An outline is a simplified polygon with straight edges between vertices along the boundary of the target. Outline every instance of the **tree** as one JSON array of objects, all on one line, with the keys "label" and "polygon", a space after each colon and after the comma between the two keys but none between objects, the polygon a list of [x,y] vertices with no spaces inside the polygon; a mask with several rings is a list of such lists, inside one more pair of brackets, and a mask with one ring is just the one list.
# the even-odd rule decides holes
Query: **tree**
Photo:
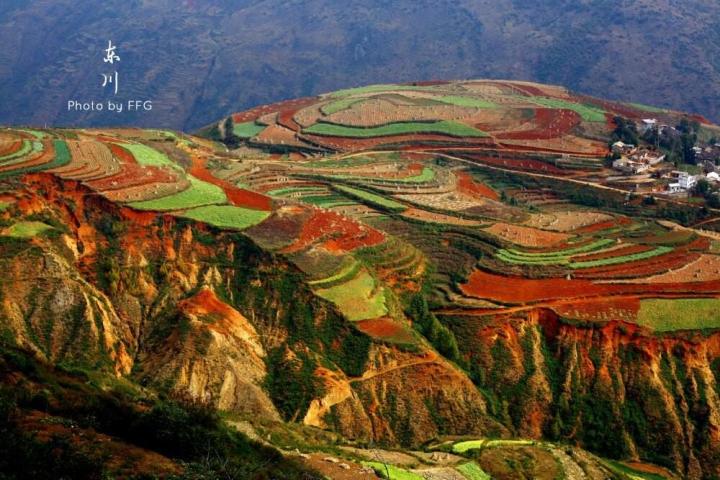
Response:
[{"label": "tree", "polygon": [[703,178],[698,180],[694,188],[694,194],[701,196],[707,196],[710,192],[711,187],[709,182]]},{"label": "tree", "polygon": [[620,116],[616,116],[613,120],[616,126],[616,127],[612,135],[613,142],[619,141],[630,144],[637,145],[639,142],[639,136],[635,122],[629,119],[624,118]]}]

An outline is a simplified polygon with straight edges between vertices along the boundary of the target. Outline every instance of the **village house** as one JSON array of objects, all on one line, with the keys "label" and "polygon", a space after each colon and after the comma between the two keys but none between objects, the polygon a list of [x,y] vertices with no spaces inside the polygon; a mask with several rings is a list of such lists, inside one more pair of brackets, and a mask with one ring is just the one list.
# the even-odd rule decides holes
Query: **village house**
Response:
[{"label": "village house", "polygon": [[[635,175],[646,172],[666,159],[665,155],[659,152],[645,148],[639,148],[632,146],[632,150],[626,150],[630,153],[613,162],[613,168],[625,174],[631,175]],[[629,145],[623,143],[622,146],[618,145],[617,147],[618,151]]]},{"label": "village house", "polygon": [[651,167],[648,164],[631,160],[627,158],[622,158],[614,161],[613,164],[613,168],[625,174],[631,175],[635,175],[646,172]]},{"label": "village house", "polygon": [[641,133],[645,133],[654,128],[657,126],[657,120],[655,119],[643,119],[641,123]]},{"label": "village house", "polygon": [[617,141],[612,145],[612,149],[613,153],[624,155],[628,155],[634,152],[637,146],[631,144],[627,144],[621,141]]},{"label": "village house", "polygon": [[681,171],[675,171],[670,174],[678,180],[673,182],[668,185],[668,193],[674,194],[687,192],[693,188],[696,184],[699,177],[695,175],[691,175],[687,172]]}]

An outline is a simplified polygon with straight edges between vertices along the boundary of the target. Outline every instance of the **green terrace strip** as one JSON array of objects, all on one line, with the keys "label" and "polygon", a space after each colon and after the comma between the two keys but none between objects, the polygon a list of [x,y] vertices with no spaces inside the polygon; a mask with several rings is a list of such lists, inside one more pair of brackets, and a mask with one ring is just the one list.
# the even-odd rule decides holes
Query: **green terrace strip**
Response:
[{"label": "green terrace strip", "polygon": [[374,278],[366,271],[362,269],[357,276],[348,281],[332,287],[316,290],[317,295],[335,304],[348,320],[357,321],[382,317],[388,313],[385,303],[385,293],[383,288],[377,288]]},{"label": "green terrace strip", "polygon": [[12,159],[20,157],[24,157],[32,151],[33,146],[32,142],[23,139],[21,147],[18,151],[4,156],[0,156],[0,165],[10,164]]},{"label": "green terrace strip", "polygon": [[472,461],[467,463],[463,464],[456,467],[456,470],[462,474],[467,480],[492,480],[490,475],[483,471],[482,468]]},{"label": "green terrace strip", "polygon": [[463,107],[474,108],[496,108],[499,106],[492,102],[482,99],[473,97],[449,95],[433,98],[447,104]]},{"label": "green terrace strip", "polygon": [[207,223],[216,227],[242,230],[262,222],[270,215],[270,212],[254,210],[233,206],[223,205],[221,206],[208,206],[200,207],[185,211],[180,216]]},{"label": "green terrace strip", "polygon": [[377,475],[384,479],[391,480],[425,480],[425,477],[402,468],[392,465],[379,462],[362,461],[362,465],[370,467],[374,470]]},{"label": "green terrace strip", "polygon": [[363,98],[346,98],[344,99],[338,100],[328,103],[324,105],[320,108],[321,112],[326,115],[331,115],[338,112],[349,108],[353,105],[364,100]]},{"label": "green terrace strip", "polygon": [[499,253],[504,253],[511,257],[533,259],[545,259],[568,258],[573,255],[595,251],[615,243],[615,240],[611,239],[600,239],[593,242],[577,247],[563,250],[547,252],[527,252],[519,251],[514,249],[500,250]]},{"label": "green terrace strip", "polygon": [[191,186],[185,190],[178,193],[151,200],[135,202],[128,204],[133,208],[141,210],[154,210],[158,211],[181,210],[193,208],[202,206],[227,203],[227,198],[223,190],[218,186],[199,180],[191,176],[187,176]]},{"label": "green terrace strip", "polygon": [[339,271],[333,275],[326,278],[309,281],[308,284],[317,288],[330,288],[346,282],[353,278],[358,274],[362,264],[356,260],[351,256],[346,256]]},{"label": "green terrace strip", "polygon": [[641,300],[641,306],[638,314],[637,323],[658,332],[667,332],[679,330],[696,330],[720,328],[720,299],[714,298],[704,299],[675,299],[671,300],[659,299],[653,299]]},{"label": "green terrace strip", "polygon": [[396,85],[398,84],[381,84],[377,85],[373,85],[339,90],[329,94],[329,97],[334,98],[370,93],[385,92],[408,91],[437,91],[434,87],[430,86]]},{"label": "green terrace strip", "polygon": [[483,448],[501,447],[510,446],[508,447],[517,446],[531,446],[537,444],[531,440],[497,440],[481,439],[479,440],[463,441],[453,445],[452,452],[462,454],[472,450]]},{"label": "green terrace strip", "polygon": [[29,142],[31,146],[30,150],[19,156],[20,152],[16,152],[16,153],[5,158],[5,160],[0,160],[0,166],[8,166],[13,165],[20,164],[28,160],[27,159],[26,156],[32,153],[41,152],[44,148],[42,143],[38,141],[32,141],[34,142]]},{"label": "green terrace strip", "polygon": [[320,186],[305,186],[301,187],[287,187],[268,191],[267,195],[275,197],[286,197],[295,193],[302,194],[319,194],[328,192],[326,187]]},{"label": "green terrace strip", "polygon": [[390,179],[388,178],[364,177],[349,175],[331,175],[327,177],[346,180],[352,180],[368,182],[372,182],[380,184],[409,183],[426,183],[433,180],[435,177],[435,171],[429,167],[424,167],[421,173],[417,175],[401,178]]},{"label": "green terrace strip", "polygon": [[179,166],[172,161],[164,154],[154,149],[142,144],[118,144],[122,147],[129,151],[135,158],[139,165],[148,166],[179,168]]},{"label": "green terrace strip", "polygon": [[2,212],[6,210],[10,207],[11,203],[9,202],[4,201],[0,201],[0,212]]},{"label": "green terrace strip", "polygon": [[672,247],[660,246],[652,250],[623,256],[587,261],[573,262],[569,264],[569,267],[574,269],[589,268],[612,265],[626,263],[650,258],[662,255],[673,251]]},{"label": "green terrace strip", "polygon": [[45,138],[47,135],[43,132],[35,130],[29,129],[20,129],[18,130],[27,133],[40,140]]},{"label": "green terrace strip", "polygon": [[639,103],[629,102],[631,103],[624,103],[627,105],[643,111],[655,113],[665,113],[669,111],[666,109],[661,108],[647,105]]},{"label": "green terrace strip", "polygon": [[378,207],[393,212],[402,212],[408,208],[400,203],[370,192],[351,187],[339,185],[332,187],[339,191],[359,200],[372,206]]},{"label": "green terrace strip", "polygon": [[488,137],[487,133],[461,123],[453,121],[406,122],[395,122],[373,127],[358,127],[335,124],[321,121],[303,130],[303,133],[327,136],[354,138],[369,138],[410,134],[439,134],[457,137]]},{"label": "green terrace strip", "polygon": [[66,143],[61,140],[53,140],[53,143],[55,151],[55,158],[50,162],[42,165],[38,165],[30,167],[22,167],[12,170],[6,172],[0,173],[0,179],[11,176],[40,171],[48,169],[57,168],[67,165],[71,159],[70,153]]},{"label": "green terrace strip", "polygon": [[344,197],[337,195],[320,195],[314,196],[305,196],[298,199],[305,203],[318,206],[324,208],[331,208],[335,207],[357,205],[357,203]]},{"label": "green terrace strip", "polygon": [[257,135],[266,128],[266,126],[258,124],[254,121],[244,122],[245,123],[235,124],[233,127],[233,133],[234,135],[243,139],[248,139],[253,137]]},{"label": "green terrace strip", "polygon": [[543,97],[520,97],[524,99],[545,107],[551,108],[572,110],[579,114],[584,121],[593,122],[606,122],[605,111],[593,106],[581,104],[565,100],[555,98]]},{"label": "green terrace strip", "polygon": [[32,238],[38,236],[54,229],[50,226],[44,223],[35,221],[29,221],[25,222],[19,222],[14,224],[5,230],[1,235],[16,238]]}]

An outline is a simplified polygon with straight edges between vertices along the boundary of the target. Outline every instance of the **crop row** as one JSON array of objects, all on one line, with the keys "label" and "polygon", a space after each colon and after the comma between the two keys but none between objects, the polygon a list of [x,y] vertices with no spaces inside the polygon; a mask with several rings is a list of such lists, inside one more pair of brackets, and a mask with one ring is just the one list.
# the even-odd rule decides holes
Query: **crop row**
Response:
[{"label": "crop row", "polygon": [[406,206],[400,203],[370,192],[351,187],[339,185],[332,187],[339,191],[359,200],[372,206],[378,207],[393,212],[401,212],[406,210]]},{"label": "crop row", "polygon": [[323,136],[329,136],[353,138],[367,138],[413,134],[433,133],[457,137],[488,137],[486,133],[458,122],[450,121],[410,122],[396,122],[374,127],[356,127],[329,123],[321,121],[303,130],[303,133],[313,134]]}]

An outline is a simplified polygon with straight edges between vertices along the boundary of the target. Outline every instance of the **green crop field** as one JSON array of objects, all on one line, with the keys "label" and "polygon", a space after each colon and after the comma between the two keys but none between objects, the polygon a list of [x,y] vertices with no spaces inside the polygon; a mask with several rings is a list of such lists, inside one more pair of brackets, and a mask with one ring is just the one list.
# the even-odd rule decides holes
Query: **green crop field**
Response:
[{"label": "green crop field", "polygon": [[277,197],[285,197],[295,193],[307,194],[322,193],[328,192],[326,188],[321,186],[305,186],[301,187],[287,187],[268,191],[266,195]]},{"label": "green crop field", "polygon": [[438,97],[435,99],[444,103],[463,107],[476,108],[495,108],[499,106],[492,102],[486,100],[473,97],[449,95],[445,96]]},{"label": "green crop field", "polygon": [[298,199],[305,203],[318,206],[324,208],[330,208],[344,206],[357,205],[357,203],[339,195],[308,195]]},{"label": "green crop field", "polygon": [[212,205],[200,207],[185,211],[181,216],[207,223],[220,228],[228,228],[241,230],[252,226],[262,222],[270,215],[270,212],[254,210],[228,205],[222,205],[220,206]]},{"label": "green crop field", "polygon": [[334,188],[339,191],[365,202],[373,206],[394,212],[401,212],[406,210],[406,206],[398,202],[370,192],[351,187],[339,185],[334,186]]},{"label": "green crop field", "polygon": [[373,462],[365,461],[361,464],[372,468],[381,478],[389,480],[425,480],[425,477],[402,468],[392,465],[379,462]]},{"label": "green crop field", "polygon": [[517,264],[542,265],[568,264],[572,256],[581,253],[587,253],[596,251],[615,243],[615,240],[609,239],[602,239],[577,247],[563,250],[548,252],[526,252],[513,249],[502,249],[497,252],[497,258],[509,263]]},{"label": "green crop field", "polygon": [[586,105],[560,99],[544,97],[532,97],[528,99],[536,104],[550,108],[565,109],[572,110],[579,114],[584,121],[593,122],[606,122],[605,111],[593,106]]},{"label": "green crop field", "polygon": [[252,138],[258,134],[267,127],[263,125],[259,125],[253,121],[233,125],[233,134],[241,138],[246,139]]},{"label": "green crop field", "polygon": [[433,87],[425,86],[399,85],[395,84],[381,84],[377,85],[373,85],[339,90],[334,92],[329,95],[332,98],[344,97],[369,93],[404,91],[435,91]]},{"label": "green crop field", "polygon": [[641,300],[641,305],[637,319],[637,323],[659,332],[665,332],[690,329],[709,329],[720,328],[720,299],[710,298],[706,299],[649,299]]},{"label": "green crop field", "polygon": [[4,167],[13,165],[20,164],[28,160],[27,155],[32,153],[41,152],[44,148],[42,142],[36,141],[31,141],[33,142],[28,142],[30,145],[29,151],[24,149],[25,143],[22,149],[14,154],[6,156],[3,160],[0,160],[0,164]]},{"label": "green crop field", "polygon": [[335,304],[350,321],[355,321],[378,318],[387,315],[387,309],[385,305],[385,294],[382,288],[376,289],[376,282],[368,272],[363,270],[356,277],[349,281],[330,288],[319,289],[315,292],[321,297]]},{"label": "green crop field", "polygon": [[350,256],[345,256],[346,259],[341,266],[340,270],[336,273],[328,277],[316,280],[309,281],[308,284],[316,288],[328,288],[348,281],[357,275],[362,266],[360,262],[356,261],[354,257]]},{"label": "green crop field", "polygon": [[138,164],[145,166],[168,167],[175,168],[179,168],[177,164],[170,160],[165,154],[147,146],[142,144],[118,144],[122,147],[128,150],[135,158]]},{"label": "green crop field", "polygon": [[227,198],[223,190],[219,187],[197,179],[191,176],[187,176],[191,186],[185,190],[178,193],[151,200],[129,203],[131,207],[141,210],[152,210],[163,211],[189,209],[197,207],[226,203]]},{"label": "green crop field", "polygon": [[25,222],[19,222],[14,224],[6,229],[2,235],[15,238],[32,238],[52,230],[54,228],[44,223],[36,221],[27,221]]},{"label": "green crop field", "polygon": [[0,156],[0,164],[5,165],[3,164],[8,164],[10,160],[20,157],[24,157],[32,151],[33,143],[27,140],[23,140],[21,146],[19,150],[13,153],[4,156]]},{"label": "green crop field", "polygon": [[351,98],[345,98],[343,99],[334,101],[324,105],[321,108],[321,112],[326,115],[331,115],[333,114],[351,107],[353,105],[364,100],[365,99]]},{"label": "green crop field", "polygon": [[452,450],[455,453],[463,454],[470,450],[485,448],[512,446],[531,446],[536,444],[536,442],[529,440],[498,440],[478,439],[480,440],[475,440],[459,442],[453,445]]},{"label": "green crop field", "polygon": [[303,130],[304,133],[326,136],[331,136],[353,138],[372,138],[376,137],[426,133],[430,134],[434,133],[458,137],[488,137],[486,133],[464,124],[453,121],[434,121],[430,122],[402,122],[390,123],[374,127],[355,127],[324,122],[319,122]]},{"label": "green crop field", "polygon": [[373,182],[379,184],[410,183],[424,183],[434,180],[436,173],[431,167],[424,167],[420,174],[402,178],[391,178],[366,177],[351,175],[330,175],[328,178],[369,182]]},{"label": "green crop field", "polygon": [[480,466],[473,462],[469,462],[464,464],[463,464],[456,467],[456,470],[460,472],[467,480],[491,480],[491,476],[484,472]]},{"label": "green crop field", "polygon": [[19,175],[27,173],[41,171],[48,169],[61,167],[67,165],[71,159],[70,153],[66,143],[61,140],[53,140],[56,156],[51,162],[45,164],[28,167],[22,167],[12,170],[6,172],[0,173],[0,179],[15,175]]}]

